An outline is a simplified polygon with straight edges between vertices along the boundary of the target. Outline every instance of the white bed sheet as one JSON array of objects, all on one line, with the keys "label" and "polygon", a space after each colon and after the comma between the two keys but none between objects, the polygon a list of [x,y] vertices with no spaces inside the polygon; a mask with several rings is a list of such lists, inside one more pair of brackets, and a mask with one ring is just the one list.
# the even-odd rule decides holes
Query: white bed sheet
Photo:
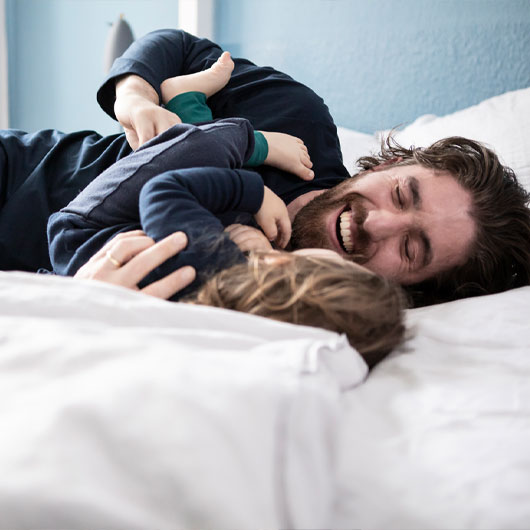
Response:
[{"label": "white bed sheet", "polygon": [[415,333],[404,346],[376,368],[363,385],[345,395],[339,463],[339,492],[333,528],[361,528],[526,529],[530,527],[530,286],[504,293],[409,311],[409,321]]}]

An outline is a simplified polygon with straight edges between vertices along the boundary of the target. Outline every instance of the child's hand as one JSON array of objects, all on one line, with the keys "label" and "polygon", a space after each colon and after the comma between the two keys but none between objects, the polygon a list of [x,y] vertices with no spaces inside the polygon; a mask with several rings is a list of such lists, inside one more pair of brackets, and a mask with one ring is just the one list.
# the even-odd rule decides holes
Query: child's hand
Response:
[{"label": "child's hand", "polygon": [[272,246],[267,238],[261,230],[250,226],[238,224],[233,224],[226,227],[224,231],[228,233],[230,238],[238,247],[242,252],[257,251],[267,252],[272,250]]},{"label": "child's hand", "polygon": [[313,180],[314,173],[311,169],[313,165],[311,161],[306,147],[302,140],[289,134],[274,132],[269,132],[259,131],[264,135],[268,145],[268,155],[264,162],[265,164],[276,167],[294,174],[304,180]]},{"label": "child's hand", "polygon": [[279,247],[284,248],[287,244],[291,236],[291,224],[285,203],[271,190],[266,185],[264,188],[264,196],[262,206],[255,216],[256,221],[263,230],[270,241],[275,241]]}]

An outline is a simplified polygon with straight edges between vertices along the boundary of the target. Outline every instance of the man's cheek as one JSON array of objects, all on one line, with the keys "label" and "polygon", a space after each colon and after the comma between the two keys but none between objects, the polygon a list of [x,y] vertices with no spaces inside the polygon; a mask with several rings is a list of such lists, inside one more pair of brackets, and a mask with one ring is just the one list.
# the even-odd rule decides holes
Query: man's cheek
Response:
[{"label": "man's cheek", "polygon": [[368,253],[373,252],[370,257],[363,265],[364,266],[373,272],[391,280],[398,281],[400,276],[400,264],[387,248],[378,248],[372,250],[368,248]]}]

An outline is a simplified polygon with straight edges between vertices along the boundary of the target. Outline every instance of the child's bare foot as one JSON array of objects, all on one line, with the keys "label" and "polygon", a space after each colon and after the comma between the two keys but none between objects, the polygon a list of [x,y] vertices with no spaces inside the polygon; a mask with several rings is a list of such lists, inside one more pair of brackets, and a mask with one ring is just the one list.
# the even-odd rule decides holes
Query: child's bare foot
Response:
[{"label": "child's bare foot", "polygon": [[229,52],[224,52],[219,58],[209,69],[196,73],[169,78],[161,83],[162,102],[165,104],[177,95],[188,92],[200,92],[209,97],[223,88],[229,82],[234,65]]},{"label": "child's bare foot", "polygon": [[259,131],[266,137],[268,145],[268,155],[263,163],[292,173],[304,180],[313,180],[314,173],[311,169],[313,165],[311,161],[306,147],[302,140],[294,136],[284,133]]}]

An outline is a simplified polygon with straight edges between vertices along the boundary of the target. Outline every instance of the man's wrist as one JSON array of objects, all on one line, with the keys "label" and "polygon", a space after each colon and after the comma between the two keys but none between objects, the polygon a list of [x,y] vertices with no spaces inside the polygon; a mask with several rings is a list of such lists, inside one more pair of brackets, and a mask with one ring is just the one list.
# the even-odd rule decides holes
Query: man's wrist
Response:
[{"label": "man's wrist", "polygon": [[159,97],[157,91],[144,79],[134,74],[130,74],[120,78],[116,82],[116,99],[118,99],[122,96],[130,96],[132,95],[146,99],[157,105],[159,104]]}]

